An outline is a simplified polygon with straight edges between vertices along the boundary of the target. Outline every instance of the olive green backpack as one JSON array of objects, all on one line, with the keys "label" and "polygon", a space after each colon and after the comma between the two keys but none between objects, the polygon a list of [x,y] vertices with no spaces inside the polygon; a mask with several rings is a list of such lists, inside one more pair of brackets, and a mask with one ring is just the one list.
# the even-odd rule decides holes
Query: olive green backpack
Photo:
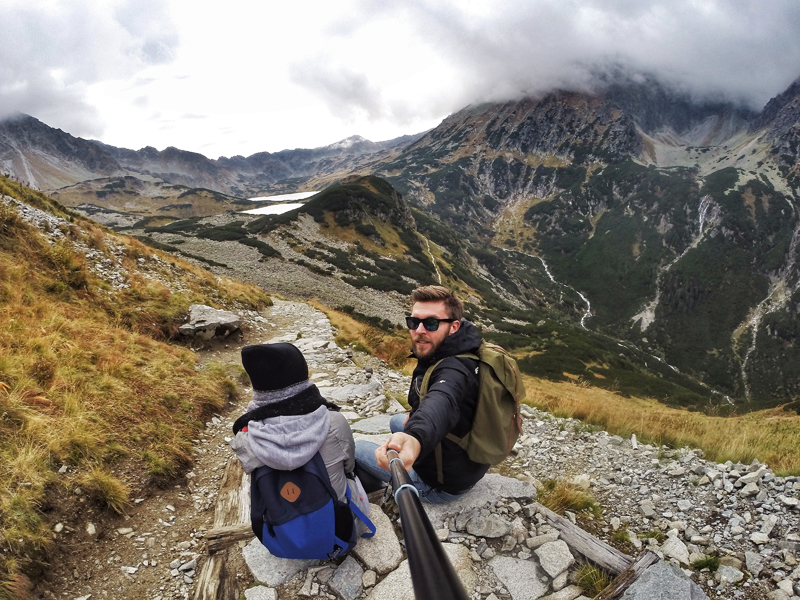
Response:
[{"label": "olive green backpack", "polygon": [[[450,433],[445,437],[463,448],[471,460],[478,463],[495,465],[503,461],[508,455],[522,430],[519,405],[525,394],[522,378],[516,362],[504,349],[499,346],[482,342],[476,354],[467,353],[456,356],[479,360],[479,391],[476,409],[471,429],[464,437],[460,438]],[[420,399],[425,398],[433,372],[440,360],[426,371],[420,387]],[[438,480],[441,484],[443,480],[441,453],[441,443],[435,450]]]}]

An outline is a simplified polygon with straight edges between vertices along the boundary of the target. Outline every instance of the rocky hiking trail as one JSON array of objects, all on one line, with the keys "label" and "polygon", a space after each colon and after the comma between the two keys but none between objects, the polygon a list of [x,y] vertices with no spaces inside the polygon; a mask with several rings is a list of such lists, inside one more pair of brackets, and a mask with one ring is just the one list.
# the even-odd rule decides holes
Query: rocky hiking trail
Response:
[{"label": "rocky hiking trail", "polygon": [[[652,598],[669,588],[677,598],[734,598],[786,600],[800,590],[798,502],[800,478],[775,476],[765,465],[719,464],[703,460],[700,450],[655,447],[596,431],[573,419],[561,419],[525,406],[524,433],[511,456],[459,503],[425,509],[471,597],[483,600],[570,600],[587,597],[575,577],[582,557],[571,549],[535,502],[534,482],[561,477],[591,491],[603,509],[602,519],[567,513],[566,517],[607,542],[613,536],[629,555],[647,547],[674,566],[659,561],[640,578],[641,591],[629,590],[626,598]],[[219,490],[232,452],[228,444],[232,421],[245,411],[251,391],[243,388],[238,399],[211,420],[194,446],[195,464],[184,478],[163,489],[141,489],[126,516],[78,510],[53,525],[60,556],[52,565],[43,597],[81,599],[98,598],[165,599],[199,597],[198,574],[206,560],[206,534],[212,529]],[[243,331],[199,350],[202,361],[240,365],[239,349],[246,344],[282,341],[296,343],[307,359],[312,378],[324,396],[340,405],[357,437],[385,439],[390,414],[404,410],[394,398],[405,396],[410,380],[375,358],[336,347],[333,329],[324,314],[303,303],[277,300],[271,308],[241,314]],[[290,561],[271,557],[256,540],[240,542],[228,555],[226,570],[234,580],[232,587],[248,599],[309,598],[386,600],[413,597],[396,509],[391,499],[382,504],[380,494],[372,496],[372,518],[379,530],[374,539],[360,541],[353,554],[338,562]],[[699,572],[689,569],[691,562],[718,554],[721,563]]]}]

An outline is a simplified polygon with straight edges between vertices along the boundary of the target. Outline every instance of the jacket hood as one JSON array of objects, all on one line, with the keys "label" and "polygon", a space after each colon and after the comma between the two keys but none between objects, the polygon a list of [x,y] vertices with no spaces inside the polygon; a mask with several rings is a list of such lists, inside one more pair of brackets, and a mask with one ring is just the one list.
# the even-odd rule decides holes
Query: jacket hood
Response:
[{"label": "jacket hood", "polygon": [[324,405],[312,412],[304,415],[274,417],[260,421],[251,421],[248,425],[249,440],[252,452],[262,462],[272,468],[282,470],[291,470],[306,464],[321,447],[327,436],[330,424],[330,413]]},{"label": "jacket hood", "polygon": [[462,320],[459,330],[454,334],[447,337],[437,351],[434,356],[424,362],[428,364],[435,362],[444,358],[464,353],[476,353],[482,341],[480,334],[475,326],[470,321]]}]

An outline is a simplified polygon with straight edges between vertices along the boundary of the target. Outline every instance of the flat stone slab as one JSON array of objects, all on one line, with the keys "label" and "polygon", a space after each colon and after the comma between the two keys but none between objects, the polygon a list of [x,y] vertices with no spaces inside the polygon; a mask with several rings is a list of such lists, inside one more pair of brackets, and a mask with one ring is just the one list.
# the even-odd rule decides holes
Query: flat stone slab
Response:
[{"label": "flat stone slab", "polygon": [[270,344],[275,343],[294,343],[297,339],[297,333],[288,333],[283,335],[271,338],[264,343]]},{"label": "flat stone slab", "polygon": [[309,560],[287,559],[276,557],[269,552],[258,539],[254,539],[243,549],[243,556],[253,576],[258,582],[270,587],[275,587],[284,583],[300,571],[320,563],[316,560]]},{"label": "flat stone slab", "polygon": [[385,414],[381,414],[369,418],[363,419],[355,423],[351,424],[351,429],[355,432],[371,435],[382,434],[390,434],[389,422],[393,415]]},{"label": "flat stone slab", "polygon": [[308,338],[305,337],[294,340],[293,344],[304,353],[307,352],[327,348],[332,342],[331,338],[323,337],[312,337]]},{"label": "flat stone slab", "polygon": [[389,398],[389,404],[385,411],[387,415],[392,415],[399,414],[407,411],[407,409],[400,404],[395,398]]},{"label": "flat stone slab", "polygon": [[509,592],[514,600],[536,600],[549,592],[549,586],[541,581],[543,577],[547,580],[546,573],[533,561],[507,557],[499,556],[492,559],[488,564]]},{"label": "flat stone slab", "polygon": [[370,396],[381,389],[381,384],[376,381],[371,381],[365,384],[350,384],[339,387],[319,387],[320,394],[328,400],[341,402],[349,400],[357,396]]},{"label": "flat stone slab", "polygon": [[466,528],[467,532],[474,536],[488,538],[499,538],[508,534],[511,528],[510,524],[504,519],[498,515],[492,514],[485,517],[478,515],[470,519],[467,523]]},{"label": "flat stone slab", "polygon": [[715,574],[715,579],[720,583],[739,583],[744,577],[744,573],[735,567],[723,564],[719,566]]},{"label": "flat stone slab", "polygon": [[661,552],[667,557],[676,559],[683,565],[688,567],[690,562],[688,548],[681,540],[674,536],[670,536],[664,543],[661,548]]},{"label": "flat stone slab", "polygon": [[492,503],[496,502],[499,498],[531,501],[536,498],[536,490],[532,484],[494,473],[489,473],[480,481],[474,487],[471,491],[453,502],[437,505],[425,504],[424,508],[434,529],[440,529],[444,527],[448,518],[455,516],[472,508],[484,506],[487,502]]},{"label": "flat stone slab", "polygon": [[757,577],[762,571],[764,566],[765,558],[759,554],[750,551],[746,551],[745,554],[746,568],[753,576]]},{"label": "flat stone slab", "polygon": [[[385,579],[378,584],[366,600],[415,600],[408,562],[408,560],[404,560],[396,570],[387,575]],[[474,571],[469,549],[459,544],[444,543],[442,545],[457,575],[464,586],[467,596],[471,598],[478,581],[478,577]]]},{"label": "flat stone slab", "polygon": [[392,522],[379,506],[370,503],[370,519],[376,527],[376,534],[370,538],[360,538],[353,552],[365,565],[368,570],[372,570],[382,575],[394,570],[402,561],[404,557],[402,549],[393,528]]},{"label": "flat stone slab", "polygon": [[648,567],[626,591],[621,600],[708,600],[708,597],[699,586],[684,573],[662,560]]},{"label": "flat stone slab", "polygon": [[274,589],[259,585],[245,590],[244,595],[246,600],[278,600],[277,591]]},{"label": "flat stone slab", "polygon": [[362,584],[363,570],[357,561],[351,556],[347,556],[344,561],[336,570],[333,576],[328,582],[328,586],[334,591],[337,596],[343,600],[354,600],[362,591]]}]

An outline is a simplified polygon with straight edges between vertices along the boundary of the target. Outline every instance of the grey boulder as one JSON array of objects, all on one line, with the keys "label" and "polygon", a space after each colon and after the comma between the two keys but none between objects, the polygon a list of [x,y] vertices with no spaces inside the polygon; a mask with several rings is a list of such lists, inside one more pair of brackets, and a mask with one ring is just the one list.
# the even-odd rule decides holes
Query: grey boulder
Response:
[{"label": "grey boulder", "polygon": [[363,570],[359,564],[352,556],[348,556],[341,565],[340,564],[333,576],[328,582],[328,586],[334,591],[337,596],[343,600],[354,600],[362,591],[362,584]]},{"label": "grey boulder", "polygon": [[218,310],[208,306],[195,304],[189,307],[189,315],[187,323],[179,327],[179,331],[182,335],[199,337],[206,340],[216,337],[226,337],[241,327],[241,320],[239,316],[229,311]]},{"label": "grey boulder", "polygon": [[624,593],[621,600],[707,600],[708,598],[701,588],[684,573],[678,569],[663,561],[659,561],[648,568]]},{"label": "grey boulder", "polygon": [[492,559],[489,564],[494,573],[508,590],[514,600],[535,600],[544,595],[548,589],[547,584],[541,582],[545,572],[533,561],[499,556]]}]

